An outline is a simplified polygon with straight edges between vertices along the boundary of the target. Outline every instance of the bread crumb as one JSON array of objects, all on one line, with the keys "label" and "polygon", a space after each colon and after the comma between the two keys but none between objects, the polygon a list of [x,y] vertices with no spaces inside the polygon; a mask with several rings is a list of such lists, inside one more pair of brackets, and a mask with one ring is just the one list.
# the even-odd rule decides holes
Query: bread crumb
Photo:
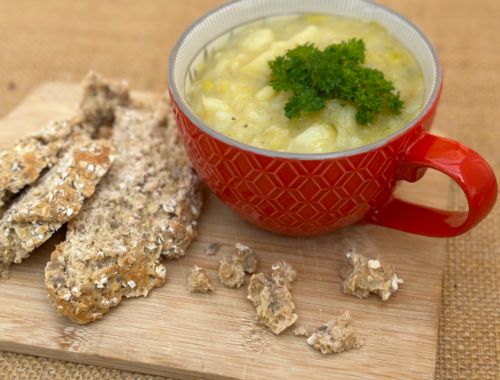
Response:
[{"label": "bread crumb", "polygon": [[205,250],[205,254],[208,255],[214,255],[220,247],[222,245],[218,242],[212,242],[214,243],[210,243]]},{"label": "bread crumb", "polygon": [[252,275],[248,289],[249,293],[248,297],[253,303],[256,308],[257,316],[260,323],[269,327],[273,333],[277,335],[293,324],[297,320],[298,316],[293,313],[295,307],[292,301],[291,295],[288,289],[282,285],[277,277],[269,276],[262,273]]},{"label": "bread crumb", "polygon": [[302,326],[297,326],[293,331],[296,336],[310,336],[310,332],[309,331],[306,327]]},{"label": "bread crumb", "polygon": [[320,350],[323,354],[338,353],[354,348],[358,348],[362,346],[363,342],[351,324],[351,318],[349,312],[347,311],[317,329],[317,331],[309,337],[308,344],[312,345],[315,349]]},{"label": "bread crumb", "polygon": [[232,262],[227,260],[225,256],[221,260],[221,264],[219,268],[219,275],[221,280],[223,284],[231,288],[238,288],[244,283],[245,277],[245,273],[241,264]]},{"label": "bread crumb", "polygon": [[203,293],[207,293],[209,290],[213,290],[214,288],[204,269],[195,265],[190,274],[188,278],[188,288],[189,292],[194,293],[199,292]]},{"label": "bread crumb", "polygon": [[251,274],[255,273],[257,266],[257,257],[251,248],[240,243],[235,244],[235,254],[232,255],[233,262],[242,265],[244,272]]},{"label": "bread crumb", "polygon": [[292,289],[292,282],[297,278],[297,273],[290,264],[283,260],[281,260],[272,265],[272,269],[273,271],[272,276],[278,278],[281,284],[285,286],[290,290]]},{"label": "bread crumb", "polygon": [[344,267],[341,271],[341,275],[344,280],[342,284],[344,293],[350,295],[354,295],[360,298],[364,298],[369,297],[371,292],[377,294],[385,301],[398,289],[398,284],[403,283],[403,280],[397,278],[396,274],[393,267],[385,264],[379,260],[375,260],[367,258],[360,254],[354,252],[354,248],[350,248],[346,253],[346,263]]}]

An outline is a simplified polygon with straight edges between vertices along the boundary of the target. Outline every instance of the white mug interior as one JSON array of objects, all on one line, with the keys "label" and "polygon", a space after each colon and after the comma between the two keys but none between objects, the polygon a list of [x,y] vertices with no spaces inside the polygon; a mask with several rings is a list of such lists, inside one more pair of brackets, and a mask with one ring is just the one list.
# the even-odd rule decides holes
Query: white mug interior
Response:
[{"label": "white mug interior", "polygon": [[[436,100],[441,82],[441,72],[437,53],[429,40],[416,26],[404,17],[385,7],[365,0],[236,0],[213,10],[198,20],[185,31],[172,51],[169,63],[168,80],[174,99],[183,112],[201,129],[214,137],[238,148],[269,156],[296,159],[314,160],[335,158],[358,154],[381,147],[414,125]],[[205,61],[222,45],[231,38],[234,31],[249,23],[279,16],[310,13],[315,14],[333,14],[370,22],[375,21],[387,29],[390,34],[408,48],[418,62],[423,72],[425,89],[423,107],[417,116],[402,129],[384,139],[358,148],[338,152],[309,154],[277,152],[251,146],[232,139],[214,130],[201,121],[190,109],[188,96],[186,90],[197,75],[196,68],[201,62]]]}]

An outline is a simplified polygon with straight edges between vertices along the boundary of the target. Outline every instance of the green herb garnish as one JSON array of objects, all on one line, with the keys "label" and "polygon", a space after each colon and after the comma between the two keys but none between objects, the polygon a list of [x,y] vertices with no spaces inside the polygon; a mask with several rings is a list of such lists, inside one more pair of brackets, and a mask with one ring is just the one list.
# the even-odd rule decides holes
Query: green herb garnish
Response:
[{"label": "green herb garnish", "polygon": [[325,100],[336,98],[357,102],[358,108],[355,120],[361,125],[366,125],[372,121],[375,114],[380,114],[385,106],[398,115],[404,104],[399,95],[391,92],[395,89],[393,83],[385,79],[383,73],[378,70],[361,66],[365,61],[365,45],[363,40],[352,39],[347,42],[343,41],[339,44],[332,44],[323,51],[318,50],[313,44],[306,44],[287,51],[285,55],[268,62],[272,71],[270,84],[275,91],[293,91],[294,96],[290,98],[285,107],[285,114],[288,119],[300,118],[301,112],[312,113],[322,110],[325,106]]}]

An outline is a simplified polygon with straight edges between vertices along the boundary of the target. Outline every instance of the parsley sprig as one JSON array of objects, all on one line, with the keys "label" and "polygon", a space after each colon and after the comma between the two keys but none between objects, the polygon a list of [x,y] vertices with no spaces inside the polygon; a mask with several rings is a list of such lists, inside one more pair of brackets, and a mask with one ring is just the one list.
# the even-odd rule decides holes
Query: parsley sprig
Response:
[{"label": "parsley sprig", "polygon": [[292,91],[294,96],[290,98],[285,107],[285,114],[288,119],[301,118],[301,112],[312,113],[322,110],[325,106],[325,100],[337,98],[345,100],[354,101],[358,106],[356,121],[361,125],[366,125],[374,120],[374,114],[380,114],[384,107],[388,107],[394,114],[399,114],[404,104],[399,95],[392,92],[395,88],[392,82],[385,79],[383,73],[378,70],[361,66],[365,61],[365,45],[363,40],[352,39],[347,42],[343,41],[339,44],[332,44],[322,52],[312,44],[301,45],[268,63],[272,71],[270,84],[275,91]]}]

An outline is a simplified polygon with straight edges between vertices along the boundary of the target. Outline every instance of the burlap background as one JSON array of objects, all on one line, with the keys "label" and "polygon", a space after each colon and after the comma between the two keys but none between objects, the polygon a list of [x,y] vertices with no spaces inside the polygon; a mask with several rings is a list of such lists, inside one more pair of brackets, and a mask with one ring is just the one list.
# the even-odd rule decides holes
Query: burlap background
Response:
[{"label": "burlap background", "polygon": [[[6,114],[22,100],[25,95],[43,81],[52,80],[79,81],[90,67],[112,77],[127,78],[135,89],[158,91],[166,89],[166,72],[169,52],[179,35],[191,22],[224,0],[144,0],[140,1],[56,0],[0,0],[0,118]],[[500,152],[497,147],[500,136],[500,0],[378,0],[414,21],[431,39],[439,51],[445,76],[445,85],[435,125],[450,137],[462,141],[481,153],[500,174]],[[444,274],[438,350],[436,354],[436,379],[500,379],[500,316],[498,299],[500,274],[500,214],[498,206],[487,220],[469,234],[448,241],[448,252]],[[0,352],[0,379],[160,379],[155,377],[4,352]],[[461,209],[466,207],[455,188],[450,188],[450,208]]]}]

